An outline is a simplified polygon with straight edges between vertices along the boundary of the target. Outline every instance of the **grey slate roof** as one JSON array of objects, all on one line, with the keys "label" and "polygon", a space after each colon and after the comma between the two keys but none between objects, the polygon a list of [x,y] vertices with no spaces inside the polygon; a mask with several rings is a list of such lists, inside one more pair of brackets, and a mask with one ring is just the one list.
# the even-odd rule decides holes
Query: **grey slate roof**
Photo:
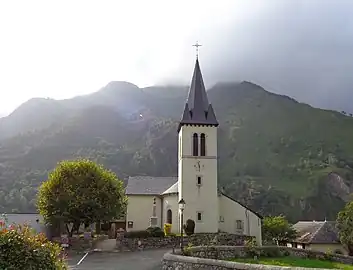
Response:
[{"label": "grey slate roof", "polygon": [[292,226],[297,231],[298,235],[295,242],[301,243],[322,244],[329,244],[340,243],[338,234],[338,230],[336,227],[336,221],[300,221]]},{"label": "grey slate roof", "polygon": [[163,195],[177,193],[178,193],[178,182],[175,183],[165,191],[161,194]]},{"label": "grey slate roof", "polygon": [[140,176],[136,176],[134,177],[129,177],[128,182],[126,189],[126,194],[129,195],[160,195],[174,184],[177,182],[178,178],[176,177],[160,177]]},{"label": "grey slate roof", "polygon": [[210,125],[218,126],[218,122],[215,115],[212,105],[209,103],[203,80],[201,71],[198,59],[197,58],[192,79],[191,85],[188,96],[185,106],[181,121],[180,122],[178,131],[182,127],[180,126],[187,124]]}]

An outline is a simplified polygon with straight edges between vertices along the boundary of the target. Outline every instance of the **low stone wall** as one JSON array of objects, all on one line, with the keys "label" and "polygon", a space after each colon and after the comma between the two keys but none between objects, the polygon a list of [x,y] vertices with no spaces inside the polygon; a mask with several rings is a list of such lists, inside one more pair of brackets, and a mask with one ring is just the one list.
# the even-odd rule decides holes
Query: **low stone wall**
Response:
[{"label": "low stone wall", "polygon": [[[69,247],[70,250],[78,251],[82,251],[92,249],[95,247],[96,243],[104,240],[108,239],[108,236],[106,235],[98,235],[97,237],[89,239],[84,239],[83,237],[75,236],[69,238],[69,242],[70,246]],[[52,241],[56,243],[61,244],[61,240],[62,241],[60,237],[54,237],[56,238],[52,238]]]},{"label": "low stone wall", "polygon": [[[182,256],[180,251],[173,254],[169,253],[165,254],[163,258],[162,269],[169,269],[167,270],[176,269],[210,269],[215,270],[238,269],[288,269],[288,267],[270,266],[251,264],[232,262],[225,260],[242,257],[249,257],[249,252],[253,253],[258,256],[271,254],[273,255],[277,254],[281,255],[294,256],[304,258],[329,259],[333,261],[349,264],[353,264],[353,257],[335,254],[330,254],[330,255],[320,252],[286,247],[270,246],[249,248],[242,246],[204,246],[202,247],[193,247],[186,249],[190,256]],[[309,268],[292,267],[289,269],[307,269]]]},{"label": "low stone wall", "polygon": [[[245,244],[245,240],[250,238],[248,236],[231,234],[225,233],[201,233],[183,237],[185,247],[189,244],[193,246],[216,245],[238,246],[242,246]],[[117,249],[127,249],[131,250],[142,249],[150,249],[167,248],[180,247],[181,236],[175,236],[171,237],[167,236],[165,237],[131,238],[125,238],[119,239]]]}]

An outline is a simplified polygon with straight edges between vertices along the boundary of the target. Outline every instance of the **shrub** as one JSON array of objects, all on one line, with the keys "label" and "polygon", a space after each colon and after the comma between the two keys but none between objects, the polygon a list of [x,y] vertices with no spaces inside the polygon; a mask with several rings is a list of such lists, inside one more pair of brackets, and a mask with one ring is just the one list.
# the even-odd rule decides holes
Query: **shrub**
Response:
[{"label": "shrub", "polygon": [[194,234],[195,228],[195,222],[193,220],[189,219],[185,222],[187,223],[183,225],[184,230],[185,232],[188,236]]},{"label": "shrub", "polygon": [[146,238],[151,236],[151,232],[146,230],[140,230],[138,231],[134,231],[126,232],[124,235],[125,238]]},{"label": "shrub", "polygon": [[164,231],[165,235],[170,235],[171,233],[171,231],[172,225],[168,223],[165,223],[164,226]]},{"label": "shrub", "polygon": [[286,249],[283,253],[283,256],[290,256],[291,255],[289,251],[287,250]]},{"label": "shrub", "polygon": [[278,248],[276,247],[270,247],[272,248],[268,248],[264,249],[261,255],[267,257],[272,258],[277,257],[281,257],[282,255]]},{"label": "shrub", "polygon": [[41,269],[52,270],[64,270],[68,269],[67,265],[61,255],[61,247],[57,244],[51,242],[42,234],[34,234],[32,230],[26,225],[12,225],[7,229],[5,223],[0,221],[0,269],[33,270]]},{"label": "shrub", "polygon": [[310,259],[316,259],[317,255],[315,252],[308,250],[307,254],[306,255],[307,258]]},{"label": "shrub", "polygon": [[145,230],[149,232],[151,237],[164,237],[165,235],[163,231],[162,231],[160,227],[150,227]]}]

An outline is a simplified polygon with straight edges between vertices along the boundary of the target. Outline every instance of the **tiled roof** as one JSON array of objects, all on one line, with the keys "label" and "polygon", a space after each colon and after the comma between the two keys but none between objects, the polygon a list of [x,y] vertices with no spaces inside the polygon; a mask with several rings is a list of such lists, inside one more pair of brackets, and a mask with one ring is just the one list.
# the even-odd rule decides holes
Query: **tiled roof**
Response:
[{"label": "tiled roof", "polygon": [[129,177],[128,182],[126,189],[126,194],[129,195],[160,195],[174,184],[177,182],[178,178],[176,177],[160,177],[140,176],[136,176],[134,177]]},{"label": "tiled roof", "polygon": [[324,244],[339,243],[338,229],[336,227],[336,222],[332,221],[301,221],[293,225],[293,228],[297,231],[298,235],[296,242],[301,243]]}]

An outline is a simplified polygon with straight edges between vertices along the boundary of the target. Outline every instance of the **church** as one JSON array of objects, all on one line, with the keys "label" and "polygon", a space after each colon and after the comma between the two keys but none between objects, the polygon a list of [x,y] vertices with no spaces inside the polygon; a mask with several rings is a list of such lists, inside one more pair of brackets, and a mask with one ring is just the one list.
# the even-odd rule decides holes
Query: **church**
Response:
[{"label": "church", "polygon": [[126,219],[126,231],[144,230],[151,226],[163,228],[165,223],[172,224],[172,233],[180,233],[182,219],[184,224],[187,219],[192,219],[195,223],[195,233],[208,233],[223,232],[253,236],[256,237],[257,243],[261,244],[261,216],[244,205],[218,190],[218,167],[217,136],[218,122],[212,106],[209,102],[204,84],[199,62],[197,57],[191,84],[186,102],[178,128],[178,177],[155,177],[141,176],[129,177],[126,192],[128,203]]}]

